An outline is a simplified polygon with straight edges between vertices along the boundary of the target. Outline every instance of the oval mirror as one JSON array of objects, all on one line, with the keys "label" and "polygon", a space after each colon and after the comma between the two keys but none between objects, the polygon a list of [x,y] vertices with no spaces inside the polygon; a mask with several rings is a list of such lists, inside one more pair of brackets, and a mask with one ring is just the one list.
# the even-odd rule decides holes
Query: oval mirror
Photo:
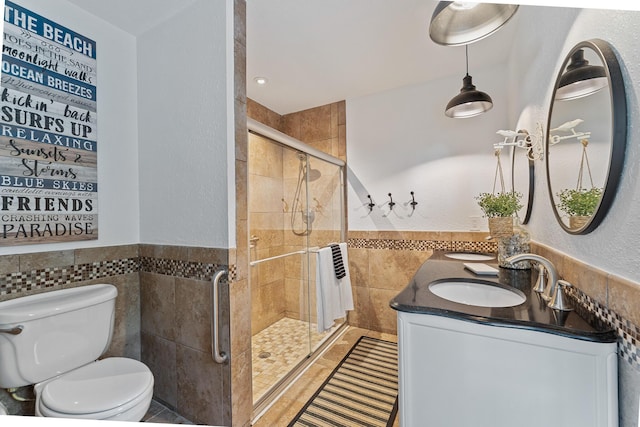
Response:
[{"label": "oval mirror", "polygon": [[546,161],[548,189],[555,216],[564,230],[572,234],[585,234],[594,230],[602,221],[613,202],[623,168],[626,145],[627,119],[625,89],[619,62],[611,46],[603,40],[595,39],[579,43],[570,51],[563,63],[555,83],[548,119],[546,135]]}]

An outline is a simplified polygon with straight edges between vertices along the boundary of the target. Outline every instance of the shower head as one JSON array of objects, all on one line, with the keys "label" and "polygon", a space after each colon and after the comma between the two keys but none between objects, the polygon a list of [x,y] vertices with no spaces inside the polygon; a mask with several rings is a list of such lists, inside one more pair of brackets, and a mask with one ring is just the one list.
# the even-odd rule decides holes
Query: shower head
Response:
[{"label": "shower head", "polygon": [[310,167],[308,158],[306,154],[302,152],[298,152],[297,155],[300,161],[300,168],[301,172],[303,172],[302,176],[308,178],[309,182],[317,181],[321,176],[321,172],[318,170]]},{"label": "shower head", "polygon": [[305,174],[311,183],[312,182],[317,180],[321,177],[321,173],[318,169],[309,168],[308,165],[306,171],[305,169]]}]

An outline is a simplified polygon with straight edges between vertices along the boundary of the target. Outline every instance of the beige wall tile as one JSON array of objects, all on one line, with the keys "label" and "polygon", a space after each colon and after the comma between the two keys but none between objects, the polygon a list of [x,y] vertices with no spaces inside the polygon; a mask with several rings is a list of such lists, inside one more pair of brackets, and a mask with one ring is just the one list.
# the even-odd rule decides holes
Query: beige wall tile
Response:
[{"label": "beige wall tile", "polygon": [[240,160],[236,160],[235,164],[236,180],[236,218],[246,220],[248,217],[248,172],[247,170],[248,166],[246,161]]},{"label": "beige wall tile", "polygon": [[283,160],[283,147],[255,134],[249,134],[249,174],[277,178],[282,178]]},{"label": "beige wall tile", "polygon": [[230,313],[233,313],[230,319],[230,346],[231,356],[245,352],[250,351],[251,324],[252,324],[251,314],[252,300],[248,280],[236,281],[229,287],[230,297]]},{"label": "beige wall tile", "polygon": [[142,362],[148,366],[154,375],[154,397],[158,398],[174,407],[177,405],[176,358],[176,344],[173,342],[154,335],[142,332],[141,336],[142,344]]},{"label": "beige wall tile", "polygon": [[371,323],[371,319],[376,317],[374,310],[375,308],[372,304],[368,287],[360,286],[353,286],[352,288],[354,300],[354,310],[349,312],[348,313],[348,320],[350,325],[362,328],[368,329],[372,327]]},{"label": "beige wall tile", "polygon": [[228,261],[229,255],[229,249],[213,248],[189,247],[188,249],[190,262],[205,263],[205,264],[209,263],[221,265],[229,265]]},{"label": "beige wall tile", "polygon": [[155,252],[155,258],[174,260],[189,261],[189,248],[186,246],[162,245],[156,245]]},{"label": "beige wall tile", "polygon": [[5,274],[15,273],[20,271],[19,255],[2,255],[0,258],[0,270]]},{"label": "beige wall tile", "polygon": [[251,368],[251,351],[246,351],[241,353],[233,355],[231,366],[231,375],[230,373],[232,394],[231,411],[232,415],[231,424],[227,421],[226,425],[230,424],[235,427],[242,426],[247,426],[251,420],[253,407],[252,397]]},{"label": "beige wall tile", "polygon": [[349,270],[352,286],[359,286],[366,287],[369,281],[369,250],[365,249],[349,248],[348,250]]},{"label": "beige wall tile", "polygon": [[62,251],[42,252],[38,253],[24,254],[19,255],[20,271],[26,272],[28,271],[47,268],[56,267],[70,266],[74,264],[74,250],[64,250]]},{"label": "beige wall tile", "polygon": [[565,257],[561,278],[568,281],[575,287],[579,289],[604,306],[607,306],[607,286],[608,274],[603,271],[582,263],[572,258]]},{"label": "beige wall tile", "polygon": [[[246,59],[245,50],[246,52],[245,44],[240,40],[234,40],[234,71],[235,75],[234,82],[234,98],[235,100],[244,104],[246,100]],[[246,122],[245,118],[241,116],[236,116],[236,122]],[[238,113],[237,108],[234,112]]]},{"label": "beige wall tile", "polygon": [[301,131],[300,140],[307,143],[312,143],[320,140],[324,140],[331,137],[331,105],[326,105],[295,113],[301,115],[300,129]]},{"label": "beige wall tile", "polygon": [[397,291],[391,290],[371,288],[373,289],[369,289],[371,301],[373,308],[371,315],[371,320],[370,324],[372,330],[393,334],[397,334],[397,315],[396,311],[389,307],[389,301],[397,295]]},{"label": "beige wall tile", "polygon": [[397,292],[403,289],[409,282],[419,267],[431,256],[431,252],[414,251],[406,250],[381,250],[371,249],[369,252],[369,275],[368,284],[369,288],[389,289]]},{"label": "beige wall tile", "polygon": [[175,278],[175,318],[176,322],[175,327],[175,339],[178,344],[185,345],[203,351],[210,351],[211,347],[211,310],[212,306],[211,297],[211,282],[180,278]]},{"label": "beige wall tile", "polygon": [[640,284],[628,280],[612,274],[608,275],[608,290],[609,288],[608,302],[609,308],[621,316],[630,321],[635,325],[640,325],[640,310],[637,308],[640,307]]},{"label": "beige wall tile", "polygon": [[176,350],[177,402],[177,411],[186,418],[196,423],[201,423],[209,425],[220,425],[224,423],[223,396],[225,392],[223,386],[223,372],[225,365],[217,364],[212,358],[210,352],[203,352],[181,345],[177,345]]},{"label": "beige wall tile", "polygon": [[235,160],[248,161],[248,147],[249,133],[248,133],[246,120],[247,114],[247,104],[241,100],[236,99],[234,102],[235,111],[237,115],[235,123]]},{"label": "beige wall tile", "polygon": [[114,276],[93,280],[92,283],[108,283],[116,286],[118,293],[116,300],[116,308],[113,341],[111,346],[106,355],[107,356],[116,356],[129,357],[140,360],[141,347],[140,336],[140,284],[139,273],[130,273],[130,274]]},{"label": "beige wall tile", "polygon": [[175,341],[175,278],[170,276],[163,275],[152,273],[140,272],[141,308],[141,330],[150,334],[162,337],[171,341]]}]

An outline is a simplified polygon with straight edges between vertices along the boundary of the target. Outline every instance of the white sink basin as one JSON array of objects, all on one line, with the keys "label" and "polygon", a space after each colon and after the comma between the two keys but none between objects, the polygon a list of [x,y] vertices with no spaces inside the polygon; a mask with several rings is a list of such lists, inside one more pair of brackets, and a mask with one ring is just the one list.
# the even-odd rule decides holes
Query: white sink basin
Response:
[{"label": "white sink basin", "polygon": [[518,305],[524,302],[526,299],[525,295],[517,289],[509,289],[481,282],[477,282],[470,280],[455,281],[453,280],[445,280],[432,283],[429,286],[429,290],[436,295],[444,299],[458,303],[469,305],[488,307],[509,307]]}]

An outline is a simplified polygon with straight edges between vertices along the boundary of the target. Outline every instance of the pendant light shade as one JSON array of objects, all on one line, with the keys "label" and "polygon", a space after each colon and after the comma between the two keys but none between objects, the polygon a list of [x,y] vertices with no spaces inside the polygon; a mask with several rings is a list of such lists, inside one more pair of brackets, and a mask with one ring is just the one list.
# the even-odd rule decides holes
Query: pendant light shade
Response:
[{"label": "pendant light shade", "polygon": [[467,72],[463,80],[463,85],[459,94],[450,100],[445,109],[445,116],[452,118],[467,118],[476,116],[489,110],[493,107],[492,99],[489,95],[476,89],[472,82],[472,78],[468,73],[468,47],[465,45],[465,53],[467,68]]},{"label": "pendant light shade", "polygon": [[594,93],[608,85],[608,78],[605,70],[603,66],[599,66],[589,65],[589,61],[584,58],[584,49],[578,49],[572,56],[565,73],[561,76],[556,93],[555,100],[567,100],[580,98]]},{"label": "pendant light shade", "polygon": [[482,39],[492,34],[505,24],[517,11],[519,5],[463,2],[459,1],[440,1],[435,9],[430,22],[429,33],[432,40],[438,44],[451,46],[468,44]]},{"label": "pendant light shade", "polygon": [[486,93],[476,90],[476,88],[472,83],[472,77],[467,74],[463,79],[463,86],[459,94],[452,98],[447,105],[445,111],[445,115],[452,118],[466,118],[475,116],[485,112],[491,109],[493,105],[491,97]]}]

